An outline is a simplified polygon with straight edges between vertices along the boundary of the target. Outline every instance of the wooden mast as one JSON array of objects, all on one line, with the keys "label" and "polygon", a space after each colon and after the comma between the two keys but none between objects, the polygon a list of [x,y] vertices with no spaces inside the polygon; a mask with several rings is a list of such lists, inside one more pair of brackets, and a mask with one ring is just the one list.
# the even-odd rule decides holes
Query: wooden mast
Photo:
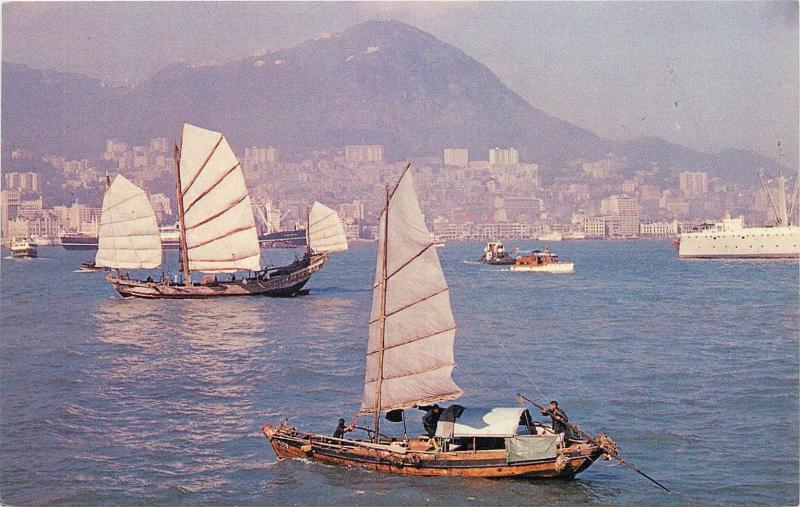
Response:
[{"label": "wooden mast", "polygon": [[186,239],[186,234],[183,197],[180,172],[180,151],[176,143],[174,153],[176,173],[176,183],[177,205],[179,224],[179,252],[183,269],[184,277],[184,285],[192,285],[191,275],[189,270],[188,251]]},{"label": "wooden mast", "polygon": [[382,277],[381,306],[380,346],[378,357],[378,376],[376,384],[375,409],[373,416],[373,420],[375,432],[375,441],[378,442],[380,437],[381,398],[381,391],[383,376],[383,364],[385,344],[386,301],[387,286],[388,252],[388,233],[389,195],[389,187],[386,183],[385,190],[386,194],[385,201],[384,238]]}]

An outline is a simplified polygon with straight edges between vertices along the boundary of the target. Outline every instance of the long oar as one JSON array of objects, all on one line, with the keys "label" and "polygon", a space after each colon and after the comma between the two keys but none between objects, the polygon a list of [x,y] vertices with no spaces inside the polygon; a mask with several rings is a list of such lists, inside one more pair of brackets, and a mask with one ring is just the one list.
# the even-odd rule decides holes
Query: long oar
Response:
[{"label": "long oar", "polygon": [[[671,491],[662,484],[637,468],[617,455],[616,445],[614,445],[614,449],[608,449],[600,444],[592,437],[577,426],[573,424],[569,424],[570,427],[591,443],[601,448],[606,451],[606,455],[617,460],[621,464],[631,469],[655,484],[670,494]],[[517,392],[517,396],[540,409],[542,411],[549,412],[547,409]]]}]

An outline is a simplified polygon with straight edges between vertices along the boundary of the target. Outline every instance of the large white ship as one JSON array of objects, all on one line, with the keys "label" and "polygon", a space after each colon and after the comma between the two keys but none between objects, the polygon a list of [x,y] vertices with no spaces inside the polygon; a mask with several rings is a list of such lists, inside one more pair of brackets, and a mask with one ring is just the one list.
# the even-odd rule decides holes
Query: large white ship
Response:
[{"label": "large white ship", "polygon": [[746,227],[742,217],[732,218],[727,214],[721,221],[703,226],[699,230],[681,233],[679,241],[679,258],[800,258],[800,226],[791,224],[791,217],[797,202],[797,185],[794,193],[791,208],[787,207],[786,190],[786,179],[782,177],[777,178],[777,188],[775,192],[770,190],[760,173],[775,217],[776,225],[764,227]]}]

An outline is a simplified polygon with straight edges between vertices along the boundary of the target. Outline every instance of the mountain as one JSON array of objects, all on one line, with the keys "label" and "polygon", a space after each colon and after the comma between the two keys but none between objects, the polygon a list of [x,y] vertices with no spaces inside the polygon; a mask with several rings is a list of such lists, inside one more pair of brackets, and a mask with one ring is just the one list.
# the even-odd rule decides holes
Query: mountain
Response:
[{"label": "mountain", "polygon": [[28,147],[40,153],[63,153],[72,158],[102,151],[104,139],[115,137],[135,144],[157,136],[178,137],[183,120],[225,132],[235,148],[270,145],[290,153],[317,148],[336,148],[348,144],[383,144],[388,160],[399,160],[411,156],[440,154],[445,147],[468,147],[474,159],[485,158],[488,149],[497,146],[516,146],[522,160],[553,166],[578,158],[595,159],[611,151],[647,158],[656,149],[660,160],[683,160],[722,170],[720,155],[709,155],[654,139],[614,143],[538,110],[504,85],[487,67],[427,33],[398,21],[369,21],[337,34],[310,40],[295,47],[217,65],[169,65],[132,89],[109,87],[86,76],[31,69],[22,65],[3,63],[2,97],[3,147]]}]

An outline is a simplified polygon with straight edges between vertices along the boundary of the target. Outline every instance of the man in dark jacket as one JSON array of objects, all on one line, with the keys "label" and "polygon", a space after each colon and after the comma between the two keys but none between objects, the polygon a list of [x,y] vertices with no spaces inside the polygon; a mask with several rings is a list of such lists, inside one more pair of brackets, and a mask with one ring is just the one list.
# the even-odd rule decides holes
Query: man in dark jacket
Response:
[{"label": "man in dark jacket", "polygon": [[353,430],[352,426],[345,426],[345,419],[339,418],[338,425],[333,435],[334,438],[338,438],[340,439],[344,438],[344,434]]},{"label": "man in dark jacket", "polygon": [[550,416],[552,420],[553,431],[557,434],[563,433],[569,429],[568,422],[568,416],[563,410],[558,407],[557,401],[551,401],[548,407],[541,411],[542,415]]},{"label": "man in dark jacket", "polygon": [[423,418],[423,425],[426,432],[429,438],[431,438],[435,436],[438,423],[440,417],[442,413],[442,409],[437,405],[439,404],[434,404],[429,410],[428,407],[419,407],[422,409],[427,411],[426,415]]}]

